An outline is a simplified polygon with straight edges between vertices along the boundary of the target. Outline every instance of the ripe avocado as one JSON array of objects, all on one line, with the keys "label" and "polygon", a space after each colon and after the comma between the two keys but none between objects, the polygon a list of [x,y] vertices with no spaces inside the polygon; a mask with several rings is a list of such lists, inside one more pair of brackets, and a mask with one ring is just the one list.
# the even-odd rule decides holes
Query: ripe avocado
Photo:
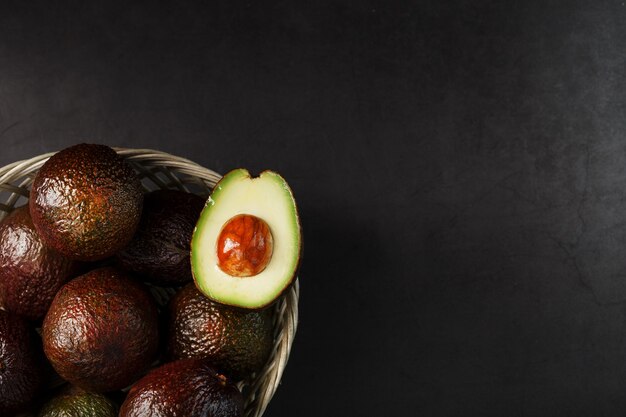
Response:
[{"label": "ripe avocado", "polygon": [[45,354],[55,369],[63,378],[88,391],[105,392],[123,388],[131,384],[139,374],[146,370],[155,358],[158,346],[158,321],[156,305],[145,286],[115,268],[107,267],[92,271],[65,284],[56,295],[43,322],[42,335]]},{"label": "ripe avocado", "polygon": [[101,394],[87,392],[77,387],[71,387],[46,403],[41,409],[37,415],[39,417],[117,417],[118,409],[117,405],[109,398]]},{"label": "ripe avocado", "polygon": [[171,359],[198,358],[207,358],[218,369],[236,381],[244,379],[261,370],[270,355],[273,344],[273,335],[272,316],[270,310],[249,310],[239,309],[215,303],[207,298],[190,283],[173,297],[168,306],[167,353]]},{"label": "ripe avocado", "polygon": [[204,200],[196,195],[176,190],[158,190],[145,195],[144,206],[142,216],[138,229],[130,243],[121,251],[116,254],[117,263],[124,269],[140,275],[148,281],[161,285],[169,286],[182,285],[192,280],[190,261],[190,243],[194,228],[204,205]]},{"label": "ripe avocado", "polygon": [[27,321],[17,315],[0,310],[0,415],[5,416],[20,411],[24,411],[36,397],[42,384],[41,370],[42,356],[34,331],[28,327]]},{"label": "ripe avocado", "polygon": [[28,206],[23,206],[16,209],[0,223],[0,285],[0,305],[6,310],[15,313],[32,320],[40,320],[45,314],[56,293],[69,278],[76,269],[76,263],[45,245],[37,233],[31,219]]},{"label": "ripe avocado", "polygon": [[69,257],[76,260],[93,261],[109,257],[128,243],[134,234],[140,219],[143,200],[143,193],[140,181],[132,168],[111,148],[103,145],[80,144],[65,149],[52,156],[41,168],[37,174],[32,185],[29,204],[33,222],[42,239],[51,247]]},{"label": "ripe avocado", "polygon": [[120,410],[119,417],[176,417],[180,416],[191,417],[238,417],[243,415],[243,397],[240,391],[223,376],[218,373],[206,360],[198,359],[187,359],[166,364],[154,370],[139,381],[131,388]]},{"label": "ripe avocado", "polygon": [[253,178],[246,169],[236,169],[225,175],[215,187],[202,212],[193,235],[191,247],[192,273],[197,286],[202,293],[219,303],[250,309],[260,309],[274,302],[279,296],[294,280],[300,263],[302,242],[300,222],[294,197],[286,181],[277,172],[265,171]]}]

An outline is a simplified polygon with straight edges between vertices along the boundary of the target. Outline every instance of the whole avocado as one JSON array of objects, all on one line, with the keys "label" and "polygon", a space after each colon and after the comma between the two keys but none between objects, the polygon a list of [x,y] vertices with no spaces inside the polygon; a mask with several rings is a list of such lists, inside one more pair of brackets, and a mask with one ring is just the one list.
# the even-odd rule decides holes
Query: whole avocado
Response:
[{"label": "whole avocado", "polygon": [[111,148],[103,145],[87,144],[80,144],[65,149],[52,156],[41,168],[34,179],[31,190],[29,206],[33,222],[42,239],[51,247],[72,259],[87,261],[94,261],[111,256],[130,241],[139,223],[143,201],[143,190],[139,179],[132,168]]},{"label": "whole avocado", "polygon": [[168,363],[154,370],[139,381],[131,388],[120,410],[119,417],[126,417],[238,417],[243,415],[243,397],[241,393],[227,378],[220,374],[206,360],[198,359],[188,359]]},{"label": "whole avocado", "polygon": [[49,401],[41,408],[36,417],[117,417],[118,409],[117,405],[109,398],[101,394],[87,392],[75,387],[71,387]]},{"label": "whole avocado", "polygon": [[218,369],[236,381],[244,379],[261,370],[270,355],[273,345],[273,326],[271,310],[245,310],[219,304],[208,299],[191,283],[186,286],[173,297],[168,306],[167,339],[167,354],[172,359],[195,358],[207,358]]},{"label": "whole avocado", "polygon": [[190,257],[190,243],[195,225],[204,206],[205,200],[193,194],[175,190],[157,190],[146,195],[141,219],[138,229],[130,243],[121,251],[116,254],[116,258],[120,266],[124,269],[142,276],[146,280],[160,285],[169,286],[182,285],[192,280]]},{"label": "whole avocado", "polygon": [[41,352],[36,340],[36,336],[33,330],[28,326],[26,321],[19,316],[0,310],[0,415],[4,416],[25,410],[37,396],[42,384],[41,369]]},{"label": "whole avocado", "polygon": [[106,267],[92,271],[65,284],[56,295],[44,320],[42,330],[44,352],[56,371],[65,379],[86,390],[96,392],[106,392],[124,388],[132,383],[155,359],[158,346],[158,318],[156,304],[145,286],[115,268]]},{"label": "whole avocado", "polygon": [[0,224],[0,286],[0,305],[6,310],[15,313],[32,320],[42,319],[49,307],[56,293],[76,270],[76,263],[50,248],[43,242],[36,231],[30,216],[28,206],[22,206],[10,213]]}]

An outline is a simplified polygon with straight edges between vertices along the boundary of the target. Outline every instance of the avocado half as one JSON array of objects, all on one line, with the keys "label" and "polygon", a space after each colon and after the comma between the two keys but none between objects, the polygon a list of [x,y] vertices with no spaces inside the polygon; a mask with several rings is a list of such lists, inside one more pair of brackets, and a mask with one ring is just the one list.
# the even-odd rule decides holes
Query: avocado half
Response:
[{"label": "avocado half", "polygon": [[[269,305],[294,281],[300,263],[302,242],[300,221],[296,204],[292,191],[282,176],[272,171],[264,171],[257,177],[252,177],[246,169],[236,169],[226,174],[216,185],[201,214],[193,234],[191,245],[191,260],[193,276],[197,287],[205,296],[219,303],[250,309],[259,309]],[[273,244],[271,255],[263,270],[251,276],[234,276],[222,270],[218,256],[218,241],[226,224],[239,215],[253,216],[264,221],[269,228]]]}]

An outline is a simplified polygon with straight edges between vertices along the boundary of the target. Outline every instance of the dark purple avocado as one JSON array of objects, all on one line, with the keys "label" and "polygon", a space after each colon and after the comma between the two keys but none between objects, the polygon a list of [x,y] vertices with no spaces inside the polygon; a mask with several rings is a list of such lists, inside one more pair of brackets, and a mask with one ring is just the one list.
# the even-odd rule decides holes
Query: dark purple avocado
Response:
[{"label": "dark purple avocado", "polygon": [[156,358],[159,340],[157,307],[154,300],[145,286],[116,268],[107,267],[94,270],[65,284],[56,295],[44,320],[42,330],[44,352],[54,368],[64,379],[86,390],[93,392],[109,392],[129,386],[149,367]]},{"label": "dark purple avocado", "polygon": [[28,408],[36,397],[42,385],[42,359],[41,348],[38,343],[36,334],[20,316],[0,310],[0,416],[9,416]]},{"label": "dark purple avocado", "polygon": [[6,310],[20,315],[32,320],[42,319],[49,307],[56,293],[77,269],[76,263],[47,246],[41,239],[36,231],[31,219],[28,206],[23,206],[16,209],[0,223],[0,305]]},{"label": "dark purple avocado", "polygon": [[158,190],[145,195],[143,212],[138,229],[130,243],[122,250],[116,254],[117,263],[124,269],[139,275],[147,281],[164,286],[175,286],[182,285],[192,280],[190,257],[190,243],[196,223],[205,204],[205,200],[196,195],[176,190]]},{"label": "dark purple avocado", "polygon": [[139,223],[143,201],[143,190],[140,180],[130,165],[111,148],[103,145],[87,144],[80,144],[65,149],[52,156],[41,168],[37,174],[32,185],[29,204],[33,222],[42,239],[51,247],[72,259],[84,261],[94,261],[110,257],[130,241]]},{"label": "dark purple avocado", "polygon": [[249,378],[252,374],[261,370],[270,356],[273,346],[273,322],[271,309],[259,310],[246,310],[220,304],[212,301],[203,295],[191,282],[177,293],[168,304],[167,315],[167,354],[170,359],[199,358],[208,358],[217,369],[236,381]]},{"label": "dark purple avocado", "polygon": [[238,417],[243,415],[243,397],[240,391],[225,377],[217,372],[206,360],[198,359],[187,359],[166,364],[152,371],[134,385],[129,392],[120,410],[119,417],[177,417],[181,416],[190,417]]}]

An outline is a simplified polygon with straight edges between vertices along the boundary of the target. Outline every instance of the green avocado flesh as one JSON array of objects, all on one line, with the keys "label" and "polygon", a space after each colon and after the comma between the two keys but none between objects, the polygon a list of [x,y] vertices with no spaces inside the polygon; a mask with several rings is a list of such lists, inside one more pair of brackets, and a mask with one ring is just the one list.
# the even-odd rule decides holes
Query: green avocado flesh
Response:
[{"label": "green avocado flesh", "polygon": [[117,407],[115,403],[105,396],[101,394],[87,392],[74,388],[66,392],[53,398],[42,407],[37,416],[40,417],[117,417]]},{"label": "green avocado flesh", "polygon": [[[253,178],[246,169],[236,169],[225,175],[217,185],[207,202],[194,231],[191,246],[191,254],[192,271],[197,288],[209,298],[220,303],[250,309],[259,309],[271,304],[294,280],[299,265],[302,243],[300,222],[294,197],[286,181],[278,174],[272,171],[265,171]],[[271,232],[273,240],[273,253],[266,267],[258,274],[243,278],[229,275],[221,269],[218,263],[217,242],[223,227],[229,220],[240,214],[246,214],[258,217],[266,222]]]}]

